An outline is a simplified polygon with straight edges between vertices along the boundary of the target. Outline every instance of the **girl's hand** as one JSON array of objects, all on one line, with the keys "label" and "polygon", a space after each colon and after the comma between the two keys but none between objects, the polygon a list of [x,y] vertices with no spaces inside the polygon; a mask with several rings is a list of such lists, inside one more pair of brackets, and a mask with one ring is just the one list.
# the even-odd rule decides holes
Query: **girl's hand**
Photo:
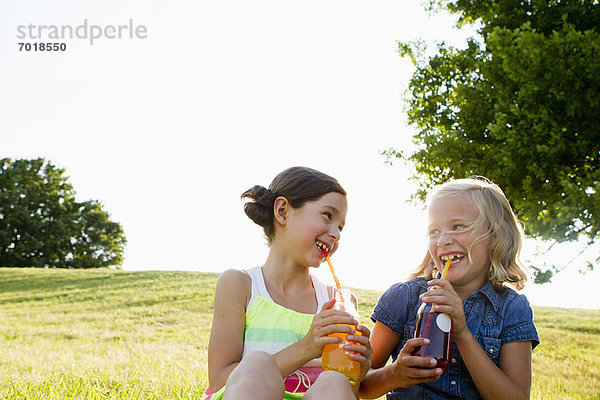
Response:
[{"label": "girl's hand", "polygon": [[348,344],[344,346],[344,349],[350,352],[349,357],[354,360],[359,362],[361,365],[361,373],[359,381],[362,381],[367,374],[371,367],[373,352],[370,342],[370,330],[366,327],[362,325],[356,326],[357,334],[350,335],[346,338],[350,342],[354,342],[357,344]]},{"label": "girl's hand", "polygon": [[439,379],[444,371],[440,368],[435,368],[436,362],[435,358],[416,356],[411,355],[416,351],[419,346],[428,345],[430,340],[424,338],[415,338],[407,341],[393,364],[393,373],[397,387],[405,388],[415,384],[423,383]]},{"label": "girl's hand", "polygon": [[420,296],[421,300],[426,303],[435,303],[434,310],[443,313],[447,314],[453,319],[453,326],[452,337],[459,338],[468,332],[462,301],[455,291],[451,283],[447,280],[433,279],[428,282],[430,289]]},{"label": "girl's hand", "polygon": [[324,345],[329,344],[340,343],[343,339],[336,337],[327,336],[335,332],[346,333],[352,335],[356,332],[352,327],[340,325],[341,324],[356,326],[358,323],[350,313],[331,309],[335,303],[335,299],[332,299],[324,304],[322,311],[314,316],[310,330],[301,341],[305,349],[306,353],[312,359],[321,357],[322,352]]}]

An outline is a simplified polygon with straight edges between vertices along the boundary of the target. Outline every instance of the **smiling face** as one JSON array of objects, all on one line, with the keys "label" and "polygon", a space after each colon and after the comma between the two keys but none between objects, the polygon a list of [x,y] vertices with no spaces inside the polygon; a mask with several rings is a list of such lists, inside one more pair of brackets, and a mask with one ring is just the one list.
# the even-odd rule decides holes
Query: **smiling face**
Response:
[{"label": "smiling face", "polygon": [[488,278],[488,273],[490,266],[491,238],[487,237],[481,240],[474,240],[481,236],[482,232],[474,231],[473,226],[479,213],[468,194],[452,194],[439,197],[433,199],[428,209],[428,250],[438,270],[442,271],[447,259],[452,260],[446,277],[453,285],[460,297],[464,299],[469,294],[484,285]]},{"label": "smiling face", "polygon": [[299,208],[290,208],[287,219],[285,232],[287,252],[292,256],[296,264],[305,266],[318,267],[325,258],[320,248],[324,247],[331,256],[337,249],[341,233],[344,226],[348,207],[346,197],[340,193],[332,192],[324,195],[316,200],[307,202]]}]

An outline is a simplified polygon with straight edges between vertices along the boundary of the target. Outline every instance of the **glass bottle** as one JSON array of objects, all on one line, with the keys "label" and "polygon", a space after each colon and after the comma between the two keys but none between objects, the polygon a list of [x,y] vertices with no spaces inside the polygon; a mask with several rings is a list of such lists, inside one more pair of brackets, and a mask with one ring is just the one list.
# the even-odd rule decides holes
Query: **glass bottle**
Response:
[{"label": "glass bottle", "polygon": [[[322,370],[331,370],[339,372],[345,375],[349,380],[352,385],[357,384],[360,378],[361,366],[359,362],[351,359],[349,356],[350,352],[342,347],[347,344],[354,344],[346,339],[347,333],[338,333],[329,334],[330,337],[340,337],[344,340],[340,343],[328,344],[324,346],[322,354]],[[351,314],[358,320],[358,313],[352,301],[350,290],[343,288],[341,289],[335,289],[336,302],[333,308],[339,310],[347,312]],[[355,326],[349,325],[344,325],[350,327],[355,329]],[[358,331],[354,334],[361,334]]]},{"label": "glass bottle", "polygon": [[432,310],[432,303],[422,303],[417,312],[417,319],[415,333],[415,338],[428,338],[431,344],[418,347],[412,354],[424,357],[430,357],[436,359],[437,365],[430,368],[440,368],[445,372],[447,368],[450,354],[450,348],[453,324],[452,320],[449,315]]}]

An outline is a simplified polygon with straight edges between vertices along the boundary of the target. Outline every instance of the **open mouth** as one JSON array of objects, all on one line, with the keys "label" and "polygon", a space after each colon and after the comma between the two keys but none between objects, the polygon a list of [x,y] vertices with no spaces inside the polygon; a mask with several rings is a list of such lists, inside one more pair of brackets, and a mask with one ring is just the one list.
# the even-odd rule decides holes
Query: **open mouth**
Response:
[{"label": "open mouth", "polygon": [[329,253],[331,250],[329,246],[322,242],[318,241],[316,241],[316,245],[322,253],[324,249],[326,253]]},{"label": "open mouth", "polygon": [[450,266],[451,265],[453,265],[461,261],[465,256],[463,255],[457,254],[453,254],[455,255],[446,255],[440,256],[440,258],[442,262],[442,264],[445,264],[449,259],[451,262]]}]

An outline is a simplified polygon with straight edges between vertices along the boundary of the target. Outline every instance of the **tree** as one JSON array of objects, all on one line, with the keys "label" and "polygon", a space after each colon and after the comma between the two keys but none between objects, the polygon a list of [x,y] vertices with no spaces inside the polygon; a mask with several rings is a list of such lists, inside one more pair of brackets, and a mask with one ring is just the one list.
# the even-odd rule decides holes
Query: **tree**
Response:
[{"label": "tree", "polygon": [[94,200],[76,202],[75,191],[65,175],[65,170],[56,167],[42,158],[31,160],[13,160],[6,158],[0,160],[0,267],[30,267],[89,268],[106,267],[121,264],[124,245],[126,241],[121,225],[109,219],[109,214],[103,210],[101,204]]},{"label": "tree", "polygon": [[[427,58],[419,43],[399,43],[400,54],[411,58],[415,66],[406,97],[409,123],[418,130],[412,139],[418,148],[410,155],[392,149],[386,152],[391,159],[396,157],[414,164],[416,171],[414,177],[421,185],[413,198],[420,199],[434,185],[451,178],[481,175],[491,179],[503,188],[530,236],[557,242],[574,241],[584,237],[591,245],[600,233],[600,87],[600,6],[597,0],[458,0],[454,1],[429,1],[432,9],[446,8],[459,15],[459,25],[477,22],[479,38],[469,38],[463,50],[438,43],[437,54]],[[541,282],[549,280],[552,274],[538,269],[536,279]]]}]

